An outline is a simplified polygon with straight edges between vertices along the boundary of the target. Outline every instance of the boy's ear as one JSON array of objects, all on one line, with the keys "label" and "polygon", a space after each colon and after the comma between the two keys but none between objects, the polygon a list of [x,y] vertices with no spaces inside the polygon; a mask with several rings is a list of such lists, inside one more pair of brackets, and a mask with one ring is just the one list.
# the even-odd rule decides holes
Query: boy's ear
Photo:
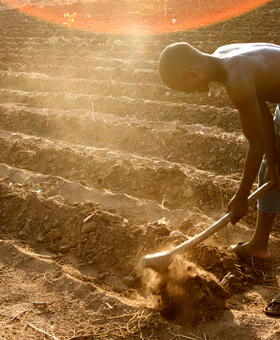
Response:
[{"label": "boy's ear", "polygon": [[184,79],[189,81],[198,79],[200,76],[198,72],[194,70],[185,70],[184,73],[183,79],[184,77]]},{"label": "boy's ear", "polygon": [[187,73],[187,76],[191,78],[199,78],[200,76],[198,72],[193,70],[189,70]]}]

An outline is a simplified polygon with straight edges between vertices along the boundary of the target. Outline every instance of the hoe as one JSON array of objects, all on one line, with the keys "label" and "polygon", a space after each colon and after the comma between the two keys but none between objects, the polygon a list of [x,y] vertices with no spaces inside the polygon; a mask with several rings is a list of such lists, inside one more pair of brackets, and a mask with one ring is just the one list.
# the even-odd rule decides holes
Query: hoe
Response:
[{"label": "hoe", "polygon": [[[231,218],[231,213],[228,213],[225,215],[207,229],[202,232],[191,239],[183,243],[171,250],[163,252],[153,254],[145,256],[140,260],[140,264],[145,268],[150,268],[158,272],[162,272],[167,269],[172,262],[175,256],[182,253],[188,249],[195,246],[206,239],[213,234],[225,226],[230,222]],[[261,196],[273,186],[273,182],[267,182],[259,188],[248,197],[248,204],[251,205],[257,201]]]}]

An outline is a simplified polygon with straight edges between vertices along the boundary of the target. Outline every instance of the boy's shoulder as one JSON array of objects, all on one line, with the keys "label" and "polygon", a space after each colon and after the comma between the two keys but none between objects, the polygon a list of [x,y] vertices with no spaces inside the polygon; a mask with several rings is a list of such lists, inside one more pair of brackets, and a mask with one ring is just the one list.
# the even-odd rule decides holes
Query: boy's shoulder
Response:
[{"label": "boy's shoulder", "polygon": [[228,57],[247,54],[256,54],[256,55],[262,51],[267,51],[271,50],[273,52],[277,51],[275,50],[280,50],[280,46],[278,45],[267,43],[237,43],[235,44],[225,45],[218,48],[213,54],[214,56],[221,57]]},{"label": "boy's shoulder", "polygon": [[255,97],[256,79],[253,69],[249,66],[241,63],[237,63],[237,64],[227,69],[227,80],[225,84],[224,84],[228,94],[230,98],[235,104],[248,101],[249,98]]},{"label": "boy's shoulder", "polygon": [[236,52],[240,51],[244,46],[244,44],[231,44],[229,45],[225,45],[218,48],[217,48],[213,54],[215,56],[222,57],[227,55],[230,54],[235,51]]}]

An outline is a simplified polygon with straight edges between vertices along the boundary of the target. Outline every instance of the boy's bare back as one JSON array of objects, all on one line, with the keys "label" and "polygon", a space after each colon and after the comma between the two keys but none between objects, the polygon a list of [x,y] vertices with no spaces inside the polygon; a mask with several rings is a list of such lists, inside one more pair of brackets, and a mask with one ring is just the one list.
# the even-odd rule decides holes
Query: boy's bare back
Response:
[{"label": "boy's bare back", "polygon": [[280,103],[280,46],[266,43],[251,43],[247,44],[235,44],[223,46],[217,49],[212,55],[221,59],[227,74],[227,80],[225,84],[226,88],[232,89],[236,81],[240,90],[243,90],[242,82],[255,89],[257,97],[262,100],[276,103]]}]

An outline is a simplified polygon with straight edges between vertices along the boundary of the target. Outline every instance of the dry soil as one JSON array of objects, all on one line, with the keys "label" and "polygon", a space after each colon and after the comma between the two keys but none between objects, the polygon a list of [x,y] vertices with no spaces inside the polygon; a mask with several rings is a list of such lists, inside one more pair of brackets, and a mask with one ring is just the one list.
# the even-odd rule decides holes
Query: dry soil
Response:
[{"label": "dry soil", "polygon": [[[247,144],[241,132],[237,114],[222,87],[213,84],[209,95],[187,95],[169,90],[161,83],[157,70],[158,57],[165,46],[176,41],[187,41],[208,54],[223,44],[261,41],[279,44],[279,0],[275,0],[257,10],[215,25],[189,31],[160,35],[108,35],[76,30],[41,21],[1,5],[0,10],[0,226],[0,340],[80,339],[187,339],[230,340],[234,338],[250,340],[280,340],[279,320],[265,316],[263,309],[279,289],[279,230],[277,221],[270,240],[272,262],[264,266],[240,261],[226,250],[230,244],[248,240],[253,233],[257,207],[251,207],[248,215],[236,226],[227,226],[206,241],[174,261],[167,271],[160,273],[139,267],[139,260],[147,254],[172,248],[206,229],[224,214],[229,200],[235,192],[240,181]],[[224,285],[219,284],[229,272],[234,276]]]}]

